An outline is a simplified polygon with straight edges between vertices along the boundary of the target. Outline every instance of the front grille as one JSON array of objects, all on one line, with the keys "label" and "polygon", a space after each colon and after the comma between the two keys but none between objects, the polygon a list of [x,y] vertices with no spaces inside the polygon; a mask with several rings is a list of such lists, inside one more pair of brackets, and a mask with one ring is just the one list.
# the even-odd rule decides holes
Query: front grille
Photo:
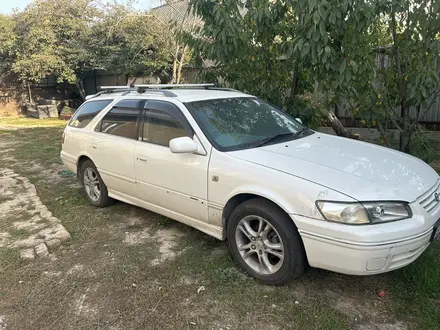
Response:
[{"label": "front grille", "polygon": [[440,180],[439,180],[429,190],[417,198],[417,202],[429,213],[433,212],[436,208],[440,206],[440,201],[436,200],[435,196],[436,192],[440,194]]}]

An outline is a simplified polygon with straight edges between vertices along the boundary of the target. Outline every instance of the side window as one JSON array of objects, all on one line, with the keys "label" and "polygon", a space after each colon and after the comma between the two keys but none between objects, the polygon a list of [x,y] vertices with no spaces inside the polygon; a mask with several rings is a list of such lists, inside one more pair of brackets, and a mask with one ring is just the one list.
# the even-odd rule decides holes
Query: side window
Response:
[{"label": "side window", "polygon": [[192,134],[191,134],[182,126],[178,120],[169,114],[165,112],[154,110],[148,110],[146,113],[144,125],[143,130],[143,141],[144,141],[165,146],[169,146],[169,141],[174,138],[188,136],[192,138]]},{"label": "side window", "polygon": [[101,125],[101,132],[123,137],[134,139],[138,138],[137,124],[140,111],[140,109],[118,108],[115,107],[106,114],[102,120]]},{"label": "side window", "polygon": [[103,110],[103,109],[114,100],[97,100],[95,101],[90,101],[84,104],[77,110],[69,123],[69,126],[79,128],[83,128],[87,126],[99,112]]},{"label": "side window", "polygon": [[193,134],[192,130],[180,112],[180,110],[170,103],[157,101],[147,101],[147,108],[144,119],[143,132],[143,141],[169,147],[169,141],[175,138],[187,136],[192,138]]}]

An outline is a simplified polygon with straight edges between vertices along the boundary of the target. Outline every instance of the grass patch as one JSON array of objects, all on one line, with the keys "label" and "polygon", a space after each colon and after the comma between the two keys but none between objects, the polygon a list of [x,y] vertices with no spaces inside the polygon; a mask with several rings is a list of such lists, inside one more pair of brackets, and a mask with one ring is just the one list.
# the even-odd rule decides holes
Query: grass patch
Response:
[{"label": "grass patch", "polygon": [[31,117],[21,116],[2,116],[0,119],[0,126],[10,127],[14,128],[37,127],[65,127],[68,122],[65,120],[61,120],[57,118],[51,118],[39,119]]},{"label": "grass patch", "polygon": [[29,232],[27,230],[23,229],[19,229],[11,228],[8,232],[12,238],[19,239],[23,239],[28,237],[29,236]]},{"label": "grass patch", "polygon": [[15,142],[13,150],[7,154],[20,161],[17,165],[23,167],[23,171],[28,171],[25,167],[29,164],[37,163],[43,166],[57,164],[61,165],[62,163],[59,156],[61,149],[61,138],[63,129],[56,127],[50,128],[46,127],[38,128],[29,128],[12,131],[5,140],[7,142],[11,141]]},{"label": "grass patch", "polygon": [[393,306],[398,314],[403,317],[408,318],[422,329],[439,329],[440,323],[440,243],[437,239],[417,261],[410,265],[389,275],[389,285],[392,291],[394,297]]}]

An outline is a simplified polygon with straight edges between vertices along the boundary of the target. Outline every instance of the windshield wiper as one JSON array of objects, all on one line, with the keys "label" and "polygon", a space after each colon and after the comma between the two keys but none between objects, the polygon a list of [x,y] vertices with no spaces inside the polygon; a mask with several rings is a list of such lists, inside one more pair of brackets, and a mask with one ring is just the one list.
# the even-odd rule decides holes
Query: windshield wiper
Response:
[{"label": "windshield wiper", "polygon": [[304,126],[304,127],[299,130],[299,131],[295,133],[295,138],[297,138],[301,136],[302,134],[308,130],[308,128]]},{"label": "windshield wiper", "polygon": [[266,145],[275,141],[282,137],[291,136],[295,139],[300,137],[303,133],[307,131],[309,129],[306,127],[304,127],[299,130],[299,131],[295,133],[291,132],[286,132],[277,134],[263,139],[259,141],[254,144],[254,147],[258,147]]},{"label": "windshield wiper", "polygon": [[288,136],[296,136],[297,133],[289,132],[283,132],[285,133],[280,133],[263,139],[259,141],[254,144],[255,147],[259,147],[265,145],[274,141],[280,138]]}]

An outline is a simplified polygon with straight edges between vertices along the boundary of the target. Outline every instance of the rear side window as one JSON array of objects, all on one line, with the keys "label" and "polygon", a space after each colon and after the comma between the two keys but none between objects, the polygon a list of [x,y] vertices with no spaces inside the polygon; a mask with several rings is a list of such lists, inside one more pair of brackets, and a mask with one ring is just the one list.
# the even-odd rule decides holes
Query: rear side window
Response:
[{"label": "rear side window", "polygon": [[79,128],[83,128],[87,126],[99,112],[103,110],[106,106],[110,104],[113,100],[98,100],[94,101],[91,101],[84,104],[76,111],[69,124],[69,126]]},{"label": "rear side window", "polygon": [[101,125],[101,132],[132,139],[137,139],[138,135],[137,127],[138,125],[138,120],[140,109],[114,108],[106,114],[102,120]]}]

